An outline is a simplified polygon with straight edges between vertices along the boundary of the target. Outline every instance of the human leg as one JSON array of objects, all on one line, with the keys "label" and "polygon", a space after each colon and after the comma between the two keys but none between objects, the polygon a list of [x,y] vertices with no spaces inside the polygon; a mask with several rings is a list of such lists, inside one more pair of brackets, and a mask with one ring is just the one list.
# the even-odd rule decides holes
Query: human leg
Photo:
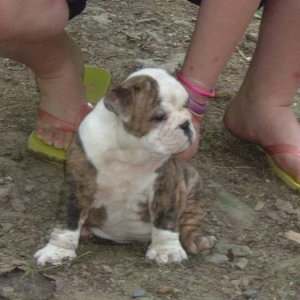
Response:
[{"label": "human leg", "polygon": [[[296,91],[300,85],[300,42],[299,38],[300,18],[300,3],[296,0],[273,0],[266,3],[261,24],[259,41],[249,69],[241,88],[237,95],[230,104],[224,118],[225,126],[234,134],[248,141],[260,144],[264,147],[281,144],[288,144],[300,150],[300,125],[291,109]],[[292,153],[279,153],[272,156],[277,165],[300,183],[300,157]]]},{"label": "human leg", "polygon": [[[85,93],[82,83],[82,78],[83,66],[80,51],[67,35],[64,31],[69,15],[68,7],[65,1],[57,1],[25,0],[20,2],[19,0],[3,0],[0,4],[0,22],[2,26],[0,32],[0,56],[7,57],[26,64],[35,73],[41,96],[40,108],[59,119],[72,123],[78,114],[85,100]],[[41,122],[37,122],[36,133],[47,143],[59,148],[66,148],[71,138],[71,133],[67,133],[56,130]]]},{"label": "human leg", "polygon": [[[259,5],[259,0],[252,1],[244,0],[230,0],[226,1],[210,0],[203,0],[200,7],[196,25],[188,51],[181,71],[189,78],[199,81],[209,88],[213,88],[220,73],[224,65],[234,50],[245,30],[252,18],[255,11]],[[190,148],[181,154],[182,158],[187,159],[191,158],[197,151],[198,147],[198,140]],[[198,131],[201,124],[195,118],[193,123]],[[197,101],[202,102],[206,100],[205,97],[198,97]]]}]

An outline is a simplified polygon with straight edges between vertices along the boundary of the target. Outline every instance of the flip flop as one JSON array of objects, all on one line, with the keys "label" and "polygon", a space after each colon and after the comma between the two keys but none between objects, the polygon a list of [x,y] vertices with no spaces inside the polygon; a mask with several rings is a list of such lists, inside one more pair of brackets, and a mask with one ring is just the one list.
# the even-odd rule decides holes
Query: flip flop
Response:
[{"label": "flip flop", "polygon": [[267,157],[267,160],[270,166],[276,175],[291,188],[296,191],[300,191],[300,182],[298,182],[290,175],[281,169],[276,163],[272,157],[272,155],[282,153],[288,153],[293,154],[299,157],[300,157],[300,149],[297,148],[291,145],[285,144],[277,144],[279,145],[274,145],[263,147],[259,147],[266,153]]},{"label": "flip flop", "polygon": [[[85,65],[85,72],[83,82],[84,86],[85,86],[88,103],[82,107],[81,111],[74,124],[71,124],[58,119],[39,109],[38,112],[38,118],[53,127],[62,131],[74,133],[76,130],[79,124],[83,119],[92,109],[92,104],[96,104],[102,97],[104,97],[109,87],[111,76],[109,72],[96,66],[89,65]],[[47,144],[41,139],[37,135],[34,130],[29,137],[28,142],[28,150],[35,155],[42,159],[52,163],[62,165],[66,159],[66,150],[62,149],[58,149],[53,146]]]}]

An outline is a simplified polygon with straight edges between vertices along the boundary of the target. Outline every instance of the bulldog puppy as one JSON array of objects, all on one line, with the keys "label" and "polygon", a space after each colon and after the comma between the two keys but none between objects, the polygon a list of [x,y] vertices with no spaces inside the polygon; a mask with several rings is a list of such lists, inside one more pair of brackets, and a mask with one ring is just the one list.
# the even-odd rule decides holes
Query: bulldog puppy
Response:
[{"label": "bulldog puppy", "polygon": [[108,94],[81,123],[76,140],[70,148],[66,165],[65,183],[63,196],[67,203],[68,215],[66,229],[55,229],[52,234],[49,243],[35,254],[38,265],[42,266],[48,263],[61,264],[64,259],[74,259],[82,227],[88,228],[91,233],[102,238],[124,243],[135,241],[151,241],[146,257],[161,264],[181,261],[187,259],[187,252],[196,253],[212,246],[213,237],[201,237],[198,231],[203,212],[199,195],[200,183],[197,171],[189,164],[175,157],[174,154],[181,152],[189,147],[195,139],[195,131],[191,122],[191,114],[186,108],[188,96],[181,84],[164,70],[148,68],[135,72],[116,88],[110,90]]}]

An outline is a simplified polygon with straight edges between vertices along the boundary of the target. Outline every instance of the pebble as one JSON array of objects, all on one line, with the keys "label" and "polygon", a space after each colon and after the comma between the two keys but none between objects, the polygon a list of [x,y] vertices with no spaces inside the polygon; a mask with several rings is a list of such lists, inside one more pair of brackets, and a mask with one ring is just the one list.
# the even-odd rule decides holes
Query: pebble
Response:
[{"label": "pebble", "polygon": [[4,182],[13,182],[13,178],[10,176],[6,176],[4,180],[6,181]]},{"label": "pebble", "polygon": [[215,264],[221,264],[226,263],[230,260],[229,259],[226,255],[217,253],[215,254],[211,254],[213,255],[206,256],[204,260],[207,262]]},{"label": "pebble", "polygon": [[159,287],[157,291],[161,294],[178,294],[179,292],[179,290],[170,286],[164,285],[163,285]]},{"label": "pebble", "polygon": [[13,227],[13,224],[11,223],[3,223],[1,224],[2,230],[0,230],[4,233],[6,233],[10,231]]},{"label": "pebble", "polygon": [[106,273],[113,273],[113,269],[108,265],[104,264],[102,266],[103,271]]},{"label": "pebble", "polygon": [[256,221],[256,214],[253,208],[231,193],[228,192],[218,184],[211,182],[209,182],[216,190],[219,207],[223,214],[241,228],[252,228]]},{"label": "pebble", "polygon": [[282,224],[284,223],[287,216],[284,211],[268,211],[266,214],[267,217],[273,221],[277,222],[277,224]]},{"label": "pebble", "polygon": [[255,207],[254,208],[255,211],[262,211],[265,205],[266,204],[262,201],[258,201]]},{"label": "pebble", "polygon": [[292,204],[291,203],[291,202],[278,199],[275,203],[276,208],[279,210],[283,211],[288,214],[295,214],[296,212]]},{"label": "pebble", "polygon": [[23,201],[18,198],[12,198],[11,200],[10,198],[10,203],[12,207],[15,210],[13,211],[19,212],[23,212],[25,210],[25,206],[23,202]]},{"label": "pebble", "polygon": [[145,290],[141,288],[136,288],[138,289],[134,290],[131,296],[132,298],[136,298],[143,297],[145,294]]},{"label": "pebble", "polygon": [[221,287],[222,294],[223,293],[227,295],[231,295],[236,291],[232,288],[228,287]]},{"label": "pebble", "polygon": [[216,243],[215,250],[219,253],[224,254],[228,254],[228,251],[231,250],[234,256],[243,257],[251,255],[252,253],[251,249],[247,246],[231,244]]},{"label": "pebble", "polygon": [[43,176],[42,176],[38,178],[38,180],[40,183],[44,183],[44,184],[49,182],[49,179],[47,177]]},{"label": "pebble", "polygon": [[241,280],[231,280],[232,285],[236,288],[234,289],[240,289]]},{"label": "pebble", "polygon": [[1,186],[0,189],[0,202],[5,202],[7,199],[9,194],[10,188],[6,186]]},{"label": "pebble", "polygon": [[235,264],[239,269],[244,270],[248,264],[248,259],[244,258],[241,259]]},{"label": "pebble", "polygon": [[246,39],[252,42],[256,43],[258,40],[258,34],[256,33],[247,33],[246,35]]},{"label": "pebble", "polygon": [[252,288],[250,289],[248,289],[243,292],[243,295],[248,299],[255,299],[258,293],[258,291],[256,289]]},{"label": "pebble", "polygon": [[246,290],[248,288],[249,284],[249,279],[248,278],[245,278],[241,279],[240,283],[240,287],[242,290]]},{"label": "pebble", "polygon": [[107,25],[112,22],[110,21],[112,20],[110,20],[108,15],[104,14],[102,14],[100,15],[92,16],[92,19],[98,23],[103,26],[103,25]]},{"label": "pebble", "polygon": [[33,191],[33,190],[35,186],[34,184],[27,184],[24,189],[26,193],[27,191],[28,193]]}]

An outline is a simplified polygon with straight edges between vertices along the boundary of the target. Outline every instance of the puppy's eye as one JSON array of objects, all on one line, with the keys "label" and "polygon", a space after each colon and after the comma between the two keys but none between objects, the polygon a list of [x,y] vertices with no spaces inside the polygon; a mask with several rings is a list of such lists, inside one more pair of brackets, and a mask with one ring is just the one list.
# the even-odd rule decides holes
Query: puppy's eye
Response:
[{"label": "puppy's eye", "polygon": [[167,115],[164,113],[160,113],[156,115],[155,115],[152,120],[156,122],[162,122],[166,120],[167,119]]}]

